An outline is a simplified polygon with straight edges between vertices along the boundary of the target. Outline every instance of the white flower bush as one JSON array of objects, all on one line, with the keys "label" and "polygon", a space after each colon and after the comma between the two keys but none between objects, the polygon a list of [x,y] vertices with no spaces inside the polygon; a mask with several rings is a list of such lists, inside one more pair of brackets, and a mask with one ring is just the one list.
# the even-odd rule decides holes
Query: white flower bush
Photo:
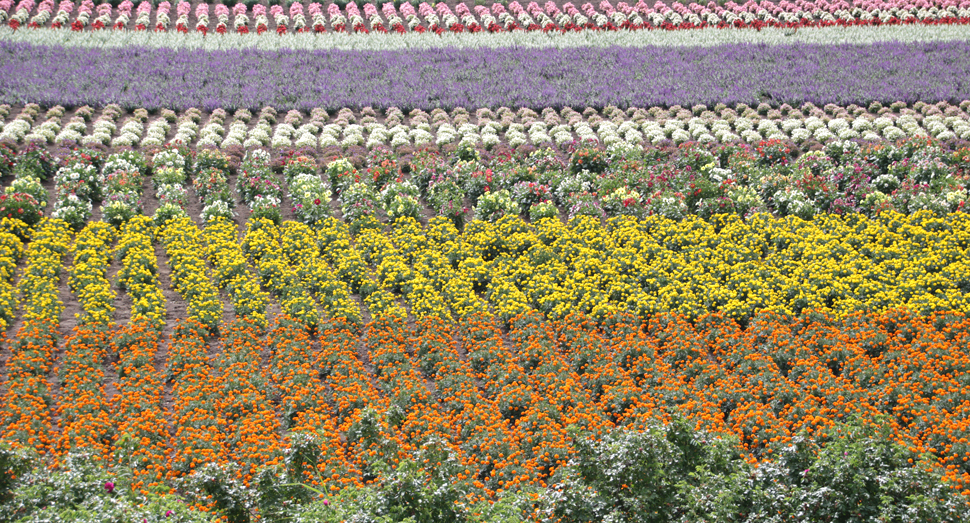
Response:
[{"label": "white flower bush", "polygon": [[149,123],[144,135],[141,140],[140,145],[142,148],[146,148],[154,146],[160,146],[164,143],[171,126],[165,118],[159,118]]}]

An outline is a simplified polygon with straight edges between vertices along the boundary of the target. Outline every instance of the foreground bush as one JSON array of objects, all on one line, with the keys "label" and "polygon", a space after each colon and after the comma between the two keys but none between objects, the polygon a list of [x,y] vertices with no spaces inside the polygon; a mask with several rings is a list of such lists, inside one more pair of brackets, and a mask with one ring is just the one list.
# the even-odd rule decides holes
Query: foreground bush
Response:
[{"label": "foreground bush", "polygon": [[[599,440],[574,432],[576,456],[553,477],[549,487],[500,493],[495,500],[484,500],[476,488],[457,471],[462,467],[442,441],[430,441],[396,465],[383,464],[380,476],[367,486],[348,487],[331,495],[299,482],[304,459],[313,458],[296,447],[287,450],[287,464],[263,469],[256,484],[247,488],[232,478],[231,467],[205,467],[180,484],[178,497],[160,489],[153,492],[139,490],[123,467],[109,466],[88,455],[70,455],[56,471],[49,471],[37,461],[4,448],[0,450],[1,521],[206,521],[214,515],[234,523],[254,520],[308,522],[435,522],[482,521],[639,522],[710,521],[729,522],[838,521],[957,522],[970,517],[967,499],[953,491],[928,464],[875,429],[856,424],[841,424],[828,441],[798,437],[772,462],[755,465],[745,460],[737,442],[692,430],[684,421],[676,420],[668,426],[654,425],[639,430],[617,429]],[[214,501],[213,513],[191,509],[185,502]]]}]

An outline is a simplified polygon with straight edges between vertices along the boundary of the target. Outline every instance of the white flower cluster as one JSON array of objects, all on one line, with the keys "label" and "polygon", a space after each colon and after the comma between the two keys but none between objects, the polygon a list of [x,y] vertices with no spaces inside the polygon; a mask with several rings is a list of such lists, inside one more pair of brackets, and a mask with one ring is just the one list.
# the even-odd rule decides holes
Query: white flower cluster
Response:
[{"label": "white flower cluster", "polygon": [[247,148],[265,146],[269,146],[271,142],[271,134],[273,131],[273,125],[276,121],[277,111],[271,107],[263,107],[257,118],[256,124],[248,131],[246,140],[243,142],[243,146]]},{"label": "white flower cluster", "polygon": [[38,118],[28,134],[22,139],[28,143],[32,142],[44,144],[53,143],[57,135],[61,130],[60,121],[65,112],[63,106],[55,106],[46,112],[42,121]]},{"label": "white flower cluster", "polygon": [[[248,122],[251,118],[251,113],[245,109],[239,109],[234,114],[234,121],[230,124],[228,132],[225,134],[225,138],[221,140],[220,147],[225,148],[232,146],[241,146],[246,137],[248,126]],[[211,131],[220,135],[214,126]],[[224,129],[224,122],[218,124],[220,128]]]},{"label": "white flower cluster", "polygon": [[143,148],[160,146],[164,144],[169,131],[171,127],[172,122],[176,121],[177,116],[174,112],[167,110],[163,110],[160,117],[149,123],[144,135],[141,140],[140,145]]},{"label": "white flower cluster", "polygon": [[183,144],[190,144],[194,142],[199,132],[199,123],[202,118],[202,114],[200,110],[196,108],[189,108],[179,117],[174,137],[168,142],[172,144],[180,142]]},{"label": "white flower cluster", "polygon": [[196,144],[197,147],[218,147],[222,140],[225,134],[224,124],[227,114],[223,109],[219,108],[212,112],[206,122],[199,131],[199,138]]},{"label": "white flower cluster", "polygon": [[[178,114],[167,109],[151,122],[145,109],[134,110],[127,118],[117,105],[109,105],[99,114],[87,106],[65,116],[63,108],[53,108],[43,115],[38,106],[28,105],[10,121],[0,124],[0,138],[18,142],[102,144],[149,147],[178,142],[197,147],[301,147],[360,146],[368,147],[434,144],[480,144],[490,149],[503,141],[514,147],[529,144],[539,147],[567,143],[576,140],[597,142],[607,146],[615,144],[636,145],[666,141],[681,143],[688,141],[757,143],[762,140],[789,139],[797,142],[863,139],[872,140],[930,136],[940,139],[970,139],[970,101],[961,105],[893,104],[892,110],[877,105],[870,108],[826,106],[824,110],[807,103],[800,109],[785,106],[780,110],[763,104],[757,108],[740,105],[737,110],[721,106],[711,111],[701,105],[690,110],[678,107],[670,108],[585,110],[582,114],[568,107],[559,112],[546,108],[541,115],[529,109],[480,109],[471,115],[464,109],[423,111],[414,110],[407,116],[394,107],[385,112],[383,121],[368,107],[358,114],[342,108],[332,120],[324,109],[314,109],[309,116],[299,111],[289,110],[278,122],[275,108],[264,107],[255,119],[247,109],[237,110],[229,126],[226,111],[219,109],[207,114],[193,108]],[[168,139],[173,126],[176,133]]]},{"label": "white flower cluster", "polygon": [[0,140],[8,139],[17,142],[23,141],[31,129],[33,123],[41,110],[37,104],[27,104],[21,111],[15,119],[5,124],[0,132]]},{"label": "white flower cluster", "polygon": [[[30,18],[30,23],[32,24],[45,25],[50,18],[54,3],[52,0],[44,0],[39,5],[37,14]],[[59,8],[58,16],[65,12]],[[65,13],[65,20],[67,17],[67,13]]]},{"label": "white flower cluster", "polygon": [[111,140],[111,146],[136,146],[140,141],[145,131],[145,123],[148,117],[148,113],[143,109],[138,109],[124,123],[119,130],[119,135]]}]

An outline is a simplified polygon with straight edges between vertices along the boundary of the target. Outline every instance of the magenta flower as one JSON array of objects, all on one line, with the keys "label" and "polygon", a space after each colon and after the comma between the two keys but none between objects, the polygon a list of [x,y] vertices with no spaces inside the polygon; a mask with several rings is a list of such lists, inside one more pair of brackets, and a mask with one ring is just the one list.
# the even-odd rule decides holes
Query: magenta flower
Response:
[{"label": "magenta flower", "polygon": [[112,493],[115,487],[114,483],[110,481],[106,481],[104,485],[105,490],[109,493]]}]

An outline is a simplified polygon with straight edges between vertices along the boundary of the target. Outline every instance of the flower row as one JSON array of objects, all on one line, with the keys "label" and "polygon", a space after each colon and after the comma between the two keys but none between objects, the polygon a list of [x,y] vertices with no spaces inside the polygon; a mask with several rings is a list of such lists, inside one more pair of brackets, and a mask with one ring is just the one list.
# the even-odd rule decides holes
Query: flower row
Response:
[{"label": "flower row", "polygon": [[[968,75],[970,44],[964,39],[924,41],[818,44],[795,41],[764,46],[737,43],[703,47],[530,47],[480,48],[476,47],[374,50],[310,49],[180,49],[165,47],[79,47],[0,39],[0,66],[5,72],[0,103],[22,103],[26,100],[49,106],[115,103],[127,107],[144,107],[148,110],[272,106],[282,109],[340,108],[374,106],[382,109],[392,107],[435,108],[521,106],[531,107],[632,106],[757,103],[769,97],[777,103],[825,105],[832,102],[864,104],[899,100],[952,101],[970,99],[970,88],[950,79]],[[431,71],[438,80],[424,89],[406,89],[398,86],[423,85]],[[785,74],[777,74],[778,63],[786,64]],[[74,87],[77,78],[84,78],[83,89]],[[883,67],[887,60],[900,65],[894,68]],[[234,79],[246,76],[245,88]],[[608,81],[612,88],[604,91],[602,81]]]},{"label": "flower row", "polygon": [[529,2],[524,6],[517,1],[470,7],[460,2],[452,8],[443,3],[402,3],[398,9],[394,3],[374,4],[349,2],[341,9],[340,4],[292,3],[288,7],[238,4],[233,6],[203,3],[195,6],[184,0],[173,4],[165,0],[154,7],[148,0],[136,4],[126,0],[115,6],[107,2],[96,5],[92,0],[55,2],[51,0],[4,0],[0,5],[0,20],[13,28],[70,28],[74,31],[116,29],[213,33],[316,32],[389,33],[402,34],[413,32],[451,33],[476,32],[609,30],[720,28],[811,27],[835,25],[891,25],[913,23],[970,23],[970,3],[953,0],[914,2],[900,0],[866,2],[856,5],[843,1],[748,1],[742,4],[729,1],[724,6],[674,2],[669,6],[662,2],[651,5],[641,0],[634,5],[603,0],[596,6],[588,2],[581,5]]},{"label": "flower row", "polygon": [[56,219],[49,219],[41,222],[32,237],[26,252],[26,269],[17,286],[23,311],[24,321],[37,320],[47,320],[56,324],[64,308],[58,289],[63,259],[69,251],[71,233],[66,223]]},{"label": "flower row", "polygon": [[118,275],[118,286],[131,297],[131,323],[146,322],[158,329],[164,325],[166,316],[165,301],[158,277],[158,264],[153,244],[157,229],[151,219],[142,215],[132,217],[122,227],[115,253],[122,265]]},{"label": "flower row", "polygon": [[20,222],[5,217],[0,220],[0,331],[5,332],[13,320],[17,307],[13,283],[18,263],[24,253],[24,244],[17,232],[24,234],[30,230],[21,226]]},{"label": "flower row", "polygon": [[112,289],[111,282],[107,279],[108,269],[112,259],[112,246],[116,237],[116,231],[107,223],[100,221],[91,221],[76,235],[73,250],[73,259],[68,280],[68,284],[82,308],[83,316],[79,319],[83,323],[107,325],[113,321],[115,294]]},{"label": "flower row", "polygon": [[262,290],[253,270],[249,265],[236,237],[236,225],[224,217],[219,216],[207,221],[203,234],[205,241],[205,253],[211,267],[216,284],[227,291],[236,317],[246,319],[261,327],[267,326],[267,307],[269,298],[266,292]]},{"label": "flower row", "polygon": [[[188,319],[177,324],[166,363],[174,391],[171,411],[161,406],[159,381],[147,363],[157,348],[157,336],[150,327],[131,325],[110,343],[105,331],[79,326],[66,341],[58,372],[64,380],[56,400],[42,398],[52,366],[53,340],[41,325],[28,324],[12,358],[3,419],[4,439],[48,453],[69,449],[95,451],[134,471],[144,486],[183,476],[212,477],[222,469],[235,473],[220,481],[247,486],[280,473],[276,466],[286,464],[298,478],[331,491],[381,478],[388,463],[397,463],[437,440],[451,458],[436,469],[470,493],[488,499],[504,491],[543,488],[576,453],[577,433],[599,438],[617,427],[643,428],[680,417],[691,427],[735,439],[747,459],[767,464],[784,458],[797,437],[837,439],[841,424],[853,418],[867,424],[885,424],[887,435],[911,453],[928,457],[951,485],[966,489],[970,480],[966,426],[968,413],[960,384],[969,321],[962,313],[942,312],[922,318],[899,310],[854,314],[838,319],[808,308],[802,316],[761,312],[743,327],[723,314],[706,314],[692,321],[678,314],[658,314],[645,323],[626,314],[611,314],[598,323],[578,313],[550,322],[533,314],[516,317],[504,335],[495,317],[478,313],[455,323],[432,315],[414,325],[390,316],[370,322],[359,336],[340,321],[328,322],[318,341],[298,322],[282,316],[265,335],[244,320],[222,325],[221,351],[211,363],[206,353],[206,327]],[[119,400],[110,406],[105,400],[102,362],[107,350],[119,350]],[[51,405],[61,413],[63,430],[59,446],[48,448]],[[138,418],[114,417],[136,407],[143,410]],[[175,436],[169,439],[162,429],[170,416]],[[269,348],[269,365],[263,369],[260,348]]]},{"label": "flower row", "polygon": [[171,270],[172,287],[181,295],[188,305],[188,317],[201,323],[210,329],[216,329],[222,317],[222,305],[218,293],[209,276],[205,261],[205,244],[197,225],[188,216],[179,216],[171,219],[163,225],[159,233],[159,240],[165,248]]},{"label": "flower row", "polygon": [[958,105],[896,102],[885,106],[877,102],[868,107],[803,104],[799,109],[786,104],[775,108],[768,104],[707,107],[703,106],[619,110],[615,108],[577,111],[567,107],[558,112],[548,108],[537,112],[530,109],[466,110],[413,110],[407,115],[393,108],[381,113],[365,109],[360,115],[344,109],[330,116],[323,110],[312,110],[309,117],[295,109],[282,114],[267,106],[256,115],[245,109],[230,114],[219,108],[207,115],[191,109],[180,115],[166,110],[157,118],[149,121],[147,111],[137,110],[127,117],[110,105],[89,125],[94,113],[88,108],[79,108],[68,118],[63,109],[53,108],[42,115],[38,105],[27,106],[1,126],[0,140],[14,143],[152,148],[179,142],[187,147],[228,149],[232,147],[313,148],[364,146],[413,147],[468,143],[490,149],[498,145],[560,146],[578,140],[595,140],[605,145],[695,141],[727,143],[782,139],[804,144],[842,140],[895,140],[908,137],[932,136],[942,140],[970,140],[970,101]]},{"label": "flower row", "polygon": [[[968,148],[953,149],[930,138],[895,142],[834,142],[823,148],[803,153],[786,141],[760,141],[753,147],[745,145],[713,146],[697,142],[640,149],[614,145],[604,150],[589,143],[571,145],[568,156],[554,149],[484,152],[465,144],[448,155],[433,149],[419,150],[404,159],[379,146],[367,154],[324,161],[287,151],[275,161],[282,178],[270,168],[271,155],[260,149],[249,150],[239,167],[235,194],[229,189],[229,156],[211,148],[194,153],[166,147],[153,156],[152,178],[160,205],[154,215],[155,227],[175,217],[186,217],[188,170],[195,173],[193,186],[203,204],[200,223],[233,218],[237,198],[250,205],[250,215],[281,225],[284,199],[289,198],[294,219],[311,226],[330,217],[335,203],[344,222],[355,232],[373,222],[423,218],[428,209],[460,226],[468,220],[494,221],[504,216],[525,215],[535,222],[547,217],[665,216],[676,221],[695,214],[707,219],[719,214],[749,215],[764,213],[810,219],[816,215],[858,213],[875,216],[890,209],[906,215],[926,209],[938,215],[967,209]],[[94,150],[75,149],[57,176],[83,168],[106,181],[103,191],[137,200],[144,157],[134,150],[106,156]],[[142,213],[140,205],[130,206],[119,200],[103,207],[105,220],[117,226]],[[233,254],[225,257],[216,268],[221,287],[240,274]],[[370,277],[358,269],[352,280],[345,280],[355,294]],[[352,257],[333,256],[329,260],[338,276]],[[261,299],[246,290],[240,298],[257,300],[242,310],[259,310]],[[329,287],[330,276],[318,275],[313,286]],[[41,186],[37,199],[46,201],[46,191]],[[390,305],[379,293],[372,297]],[[28,146],[25,157],[37,152]],[[72,224],[80,229],[84,220]]]},{"label": "flower row", "polygon": [[853,44],[870,44],[880,42],[941,42],[966,40],[964,24],[941,25],[909,24],[888,26],[862,25],[817,27],[798,31],[794,28],[768,27],[756,31],[724,30],[712,27],[681,31],[573,31],[561,32],[519,31],[496,33],[453,33],[413,32],[391,37],[373,37],[341,32],[315,33],[310,32],[281,34],[270,37],[249,33],[230,33],[214,37],[200,32],[114,31],[91,31],[75,32],[56,29],[14,30],[0,26],[0,33],[5,41],[38,45],[84,49],[137,47],[147,49],[226,51],[246,49],[315,51],[324,50],[390,51],[440,49],[574,48],[579,47],[607,48],[612,47],[647,48],[715,47],[733,44],[789,45],[794,43],[822,45]]},{"label": "flower row", "polygon": [[64,351],[58,361],[57,372],[59,387],[59,399],[57,407],[58,425],[61,430],[56,448],[58,454],[63,456],[72,451],[90,452],[102,458],[109,457],[114,446],[115,432],[115,421],[111,415],[111,406],[105,393],[104,364],[109,346],[109,332],[106,325],[91,325],[76,328],[73,333],[64,340]]},{"label": "flower row", "polygon": [[[598,220],[575,219],[568,226],[557,220],[542,219],[532,226],[508,217],[492,222],[473,221],[460,234],[450,219],[434,218],[425,230],[412,219],[399,220],[386,236],[366,224],[352,237],[346,225],[330,217],[317,232],[292,221],[280,227],[261,217],[250,220],[241,250],[251,258],[254,272],[239,264],[232,284],[243,291],[234,300],[237,317],[256,322],[265,318],[265,301],[245,301],[260,296],[257,280],[278,297],[284,313],[311,327],[333,318],[360,322],[361,312],[350,296],[358,293],[372,318],[449,317],[459,320],[492,308],[504,321],[535,311],[555,320],[577,311],[601,318],[620,310],[647,317],[667,310],[696,316],[718,310],[743,322],[765,309],[798,315],[804,308],[837,314],[904,307],[926,313],[937,309],[968,311],[965,253],[967,247],[966,214],[958,213],[939,218],[923,212],[908,217],[889,211],[871,220],[858,215],[817,217],[814,223],[755,214],[746,221],[720,214],[709,221],[692,218],[679,222],[656,216],[639,220],[616,218],[603,227]],[[159,327],[166,311],[156,275],[157,266],[149,235],[154,226],[148,217],[135,217],[123,226],[117,250],[122,263],[118,281],[132,298],[132,324],[144,320]],[[64,222],[48,221],[31,242],[26,273],[18,287],[26,303],[25,319],[57,319],[62,307],[56,294],[57,271],[41,267],[61,262],[55,250],[43,260],[38,253],[49,251],[58,223],[66,236]],[[199,311],[219,300],[210,293],[205,301],[191,293],[210,285],[207,277],[190,289],[185,284],[204,271],[180,254],[175,262],[176,286],[190,301],[190,314],[205,318]],[[80,286],[76,291],[91,322],[104,324],[111,299],[88,295]],[[231,233],[229,223],[217,220],[206,234],[206,243]],[[76,274],[93,273],[94,287],[103,291],[105,282],[86,259],[74,269]],[[104,227],[94,223],[79,235],[78,245],[90,244]],[[216,264],[215,273],[221,279],[224,268]],[[221,315],[221,308],[206,313]]]},{"label": "flower row", "polygon": [[164,389],[162,382],[163,377],[156,369],[154,363],[158,350],[159,334],[148,322],[142,321],[126,325],[111,341],[110,351],[118,357],[115,367],[118,376],[116,397],[112,404],[117,422],[115,433],[118,437],[114,442],[115,462],[120,463],[132,473],[133,480],[143,486],[161,483],[169,470],[168,453],[171,446],[171,439],[168,431],[170,418],[162,408]]}]

